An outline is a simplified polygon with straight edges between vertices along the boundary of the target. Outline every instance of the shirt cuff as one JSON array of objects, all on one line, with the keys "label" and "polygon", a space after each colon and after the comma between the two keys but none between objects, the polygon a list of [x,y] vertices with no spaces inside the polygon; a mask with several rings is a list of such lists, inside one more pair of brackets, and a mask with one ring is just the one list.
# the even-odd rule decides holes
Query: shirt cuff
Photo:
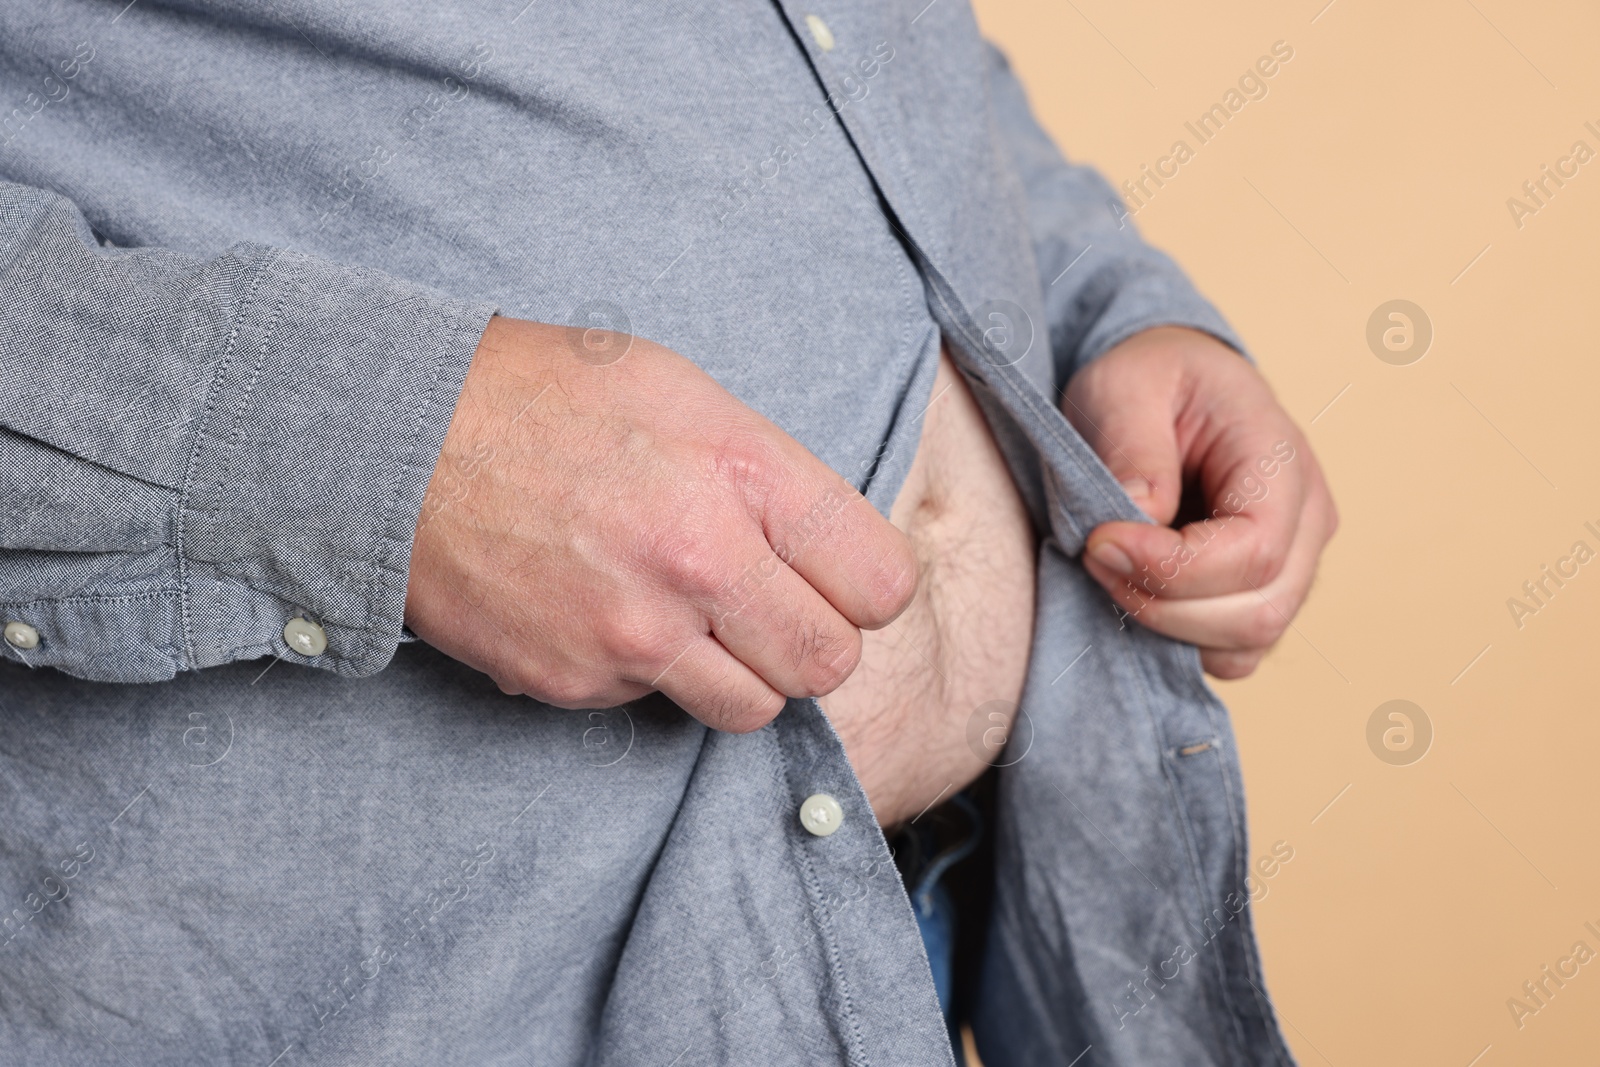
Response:
[{"label": "shirt cuff", "polygon": [[1140,263],[1137,270],[1117,280],[1115,291],[1075,346],[1075,352],[1059,379],[1064,385],[1071,375],[1089,364],[1123,341],[1142,331],[1161,326],[1182,326],[1206,333],[1232,348],[1251,363],[1255,362],[1236,332],[1211,303],[1201,296],[1181,270],[1174,265],[1167,269],[1153,269],[1149,263]]},{"label": "shirt cuff", "polygon": [[[179,535],[182,655],[191,670],[269,654],[355,677],[373,674],[387,665],[401,639],[410,558],[420,510],[476,346],[496,307],[491,302],[459,300],[369,269],[334,264],[296,253],[260,248],[261,260],[207,398],[204,417],[182,493]],[[326,650],[309,656],[287,644],[283,628],[296,616],[311,620],[326,634]]]}]

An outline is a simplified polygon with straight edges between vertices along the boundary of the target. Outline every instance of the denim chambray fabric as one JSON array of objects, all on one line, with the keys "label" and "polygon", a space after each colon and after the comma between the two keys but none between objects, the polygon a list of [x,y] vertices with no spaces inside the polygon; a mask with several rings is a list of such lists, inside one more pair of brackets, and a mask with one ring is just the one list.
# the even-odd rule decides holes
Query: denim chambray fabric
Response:
[{"label": "denim chambray fabric", "polygon": [[[907,471],[944,338],[978,396],[1040,530],[1038,619],[1023,714],[1000,784],[994,902],[973,1025],[986,1065],[1287,1064],[1251,932],[1241,778],[1226,713],[1205,686],[1194,651],[1124,623],[1074,559],[1093,524],[1139,514],[1053,403],[1071,371],[1141,328],[1178,322],[1239,342],[1169,260],[1141,242],[1098,175],[1062,161],[962,0],[792,3],[454,0],[412,5],[363,0],[62,0],[0,6],[0,616],[38,628],[37,648],[0,650],[0,1064],[528,1064],[596,1067],[950,1064],[949,1044],[910,903],[837,738],[815,701],[793,701],[771,726],[746,736],[711,733],[658,697],[608,711],[568,712],[516,698],[402,632],[407,565],[421,502],[477,339],[491,313],[631,331],[682,352],[852,480],[886,513]],[[818,791],[841,799],[843,828],[823,839],[801,829],[797,805]],[[284,622],[302,614],[327,629],[327,652],[306,658],[283,644]]]}]

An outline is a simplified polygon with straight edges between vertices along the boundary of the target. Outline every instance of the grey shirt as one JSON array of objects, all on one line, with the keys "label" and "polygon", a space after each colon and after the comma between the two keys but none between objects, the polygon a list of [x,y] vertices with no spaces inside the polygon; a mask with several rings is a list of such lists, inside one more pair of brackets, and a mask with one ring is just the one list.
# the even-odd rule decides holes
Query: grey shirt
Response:
[{"label": "grey shirt", "polygon": [[[478,336],[491,314],[631,331],[680,351],[850,479],[885,513],[909,468],[943,337],[973,388],[1042,535],[1034,648],[1019,726],[1000,776],[993,904],[973,1025],[988,1066],[1082,1063],[1288,1064],[1253,947],[1240,776],[1225,712],[1204,685],[1195,652],[1126,623],[1073,559],[1093,524],[1139,514],[1053,403],[1071,371],[1141,328],[1175,322],[1238,341],[1168,259],[1141,242],[1102,179],[1060,159],[962,0],[836,5],[465,0],[429,5],[324,0],[59,3],[0,8],[0,543],[0,744],[0,1063],[940,1064],[951,1056],[914,920],[882,836],[825,715],[807,699],[750,736],[711,733],[658,697],[599,712],[563,711],[509,696],[403,631],[407,565],[422,499]],[[817,792],[838,797],[845,819],[831,837],[807,833],[797,809]],[[297,618],[327,645],[285,643]]]}]

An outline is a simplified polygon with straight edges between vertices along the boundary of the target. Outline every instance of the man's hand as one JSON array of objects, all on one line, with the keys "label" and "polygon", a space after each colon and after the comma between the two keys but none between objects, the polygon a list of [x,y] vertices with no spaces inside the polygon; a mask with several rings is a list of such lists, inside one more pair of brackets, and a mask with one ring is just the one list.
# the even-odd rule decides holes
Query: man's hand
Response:
[{"label": "man's hand", "polygon": [[449,655],[491,675],[503,691],[570,708],[614,706],[658,689],[709,726],[738,732],[759,728],[781,711],[785,697],[828,694],[852,672],[861,654],[860,628],[883,627],[905,607],[915,589],[915,561],[907,541],[848,484],[793,439],[740,402],[687,359],[642,339],[494,317],[479,344],[424,503],[412,555],[405,619],[414,632]]},{"label": "man's hand", "polygon": [[1205,670],[1222,679],[1248,676],[1285,630],[1309,591],[1320,553],[1339,525],[1336,510],[1319,466],[1305,440],[1257,372],[1234,351],[1208,335],[1184,328],[1162,327],[1137,333],[1073,376],[1062,401],[1064,412],[1156,526],[1123,522],[1104,523],[1089,534],[1085,566],[1129,614],[1152,630],[1199,646]]}]

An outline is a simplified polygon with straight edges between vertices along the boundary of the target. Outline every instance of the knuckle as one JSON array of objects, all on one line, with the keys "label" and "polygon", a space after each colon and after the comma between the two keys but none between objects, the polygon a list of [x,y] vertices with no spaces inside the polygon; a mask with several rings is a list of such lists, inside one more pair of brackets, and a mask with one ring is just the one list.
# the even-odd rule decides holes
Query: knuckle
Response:
[{"label": "knuckle", "polygon": [[509,696],[520,696],[527,695],[531,692],[526,674],[515,666],[507,666],[501,661],[497,661],[483,665],[481,669],[491,678],[502,693]]},{"label": "knuckle", "polygon": [[669,581],[681,591],[696,599],[716,598],[727,592],[730,584],[726,575],[725,555],[706,539],[694,538],[681,541],[663,553],[662,568]]},{"label": "knuckle", "polygon": [[1261,587],[1276,579],[1282,571],[1287,558],[1286,547],[1259,536],[1248,549],[1244,569],[1245,580],[1252,586]]},{"label": "knuckle", "polygon": [[653,668],[658,671],[665,668],[667,664],[676,654],[654,620],[646,618],[624,618],[613,623],[601,637],[601,642],[615,662],[632,667]]},{"label": "knuckle", "polygon": [[701,702],[700,717],[711,728],[730,733],[747,733],[763,727],[778,715],[785,703],[784,695],[771,691],[759,694],[751,694],[731,689],[718,689]]},{"label": "knuckle", "polygon": [[594,696],[594,687],[584,678],[572,672],[553,672],[542,675],[527,691],[543,702],[557,707],[570,708],[580,707]]},{"label": "knuckle", "polygon": [[749,711],[749,715],[752,729],[758,728],[770,722],[780,714],[786,703],[786,699],[782,694],[775,692],[769,692],[759,697]]},{"label": "knuckle", "polygon": [[863,621],[874,626],[882,626],[897,617],[910,603],[916,595],[921,578],[918,560],[909,542],[902,536],[883,564],[877,570],[866,592],[869,600],[869,617]]},{"label": "knuckle", "polygon": [[859,632],[851,628],[843,632],[825,625],[803,621],[798,627],[791,648],[793,665],[805,680],[806,691],[795,695],[822,696],[838,688],[850,675],[859,663],[862,649]]},{"label": "knuckle", "polygon": [[1266,648],[1272,645],[1281,637],[1287,626],[1287,622],[1283,615],[1269,603],[1264,600],[1249,610],[1244,623],[1242,636],[1245,644],[1250,648]]},{"label": "knuckle", "polygon": [[773,483],[771,475],[775,464],[775,457],[770,443],[764,440],[756,433],[745,430],[729,430],[711,451],[707,461],[711,482],[725,487],[747,502],[758,504],[765,499]]}]

